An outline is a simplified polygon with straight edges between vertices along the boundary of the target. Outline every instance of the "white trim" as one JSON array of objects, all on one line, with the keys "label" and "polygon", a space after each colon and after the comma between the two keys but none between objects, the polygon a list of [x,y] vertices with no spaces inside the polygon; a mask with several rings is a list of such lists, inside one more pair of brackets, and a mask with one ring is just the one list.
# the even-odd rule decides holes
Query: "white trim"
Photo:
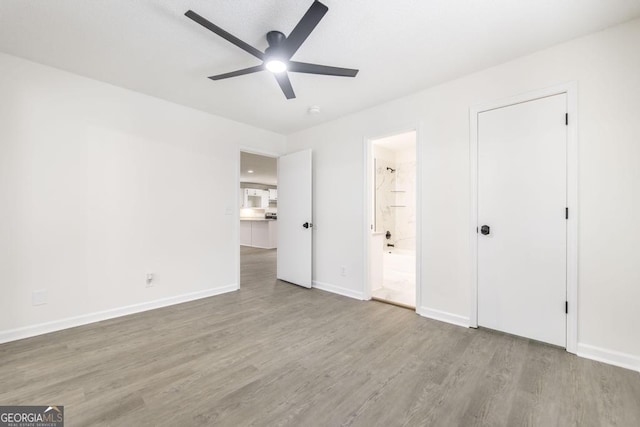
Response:
[{"label": "white trim", "polygon": [[[424,127],[422,120],[376,136],[367,136],[363,138],[364,189],[363,193],[365,196],[363,206],[364,217],[363,238],[363,254],[364,260],[363,279],[363,289],[362,294],[365,300],[371,300],[372,294],[369,272],[370,268],[371,226],[373,219],[372,203],[373,197],[372,191],[373,185],[373,141],[395,135],[415,131],[416,135],[415,139],[416,147],[415,153],[416,159],[416,218],[420,219],[422,215],[422,161],[423,145],[422,140]],[[422,278],[421,271],[422,249],[422,221],[418,220],[416,224],[416,264],[415,268],[416,288],[416,297],[415,306],[419,306],[422,300]]]},{"label": "white trim", "polygon": [[569,217],[567,225],[567,300],[569,304],[569,313],[567,317],[567,351],[574,354],[577,352],[578,340],[578,243],[579,236],[578,231],[579,212],[578,205],[579,176],[578,161],[578,87],[576,82],[571,82],[566,85],[567,101],[567,111],[569,115],[567,150],[567,205],[569,209]]},{"label": "white trim", "polygon": [[370,205],[373,198],[373,160],[371,140],[366,137],[363,140],[363,146],[364,182],[363,195],[364,193],[363,208],[364,215],[363,254],[363,286],[362,293],[365,301],[372,299],[372,291],[370,281],[370,267],[371,245],[372,232],[371,228],[373,220],[373,213]]},{"label": "white trim", "polygon": [[470,233],[470,277],[471,281],[470,302],[470,315],[469,326],[473,328],[478,328],[477,319],[477,303],[478,299],[477,284],[477,239],[478,215],[477,217],[478,205],[478,188],[477,179],[478,167],[477,163],[478,155],[478,128],[477,117],[480,109],[470,108],[470,145],[469,149],[470,191],[470,210],[471,208],[469,229]]},{"label": "white trim", "polygon": [[3,331],[0,331],[0,343],[4,343],[84,325],[119,317],[155,309],[191,301],[213,296],[238,290],[237,284],[226,285],[226,286],[199,291],[126,306],[67,318],[49,322]]},{"label": "white trim", "polygon": [[314,281],[312,283],[312,288],[318,289],[347,297],[359,300],[365,300],[363,293],[346,288],[322,282]]},{"label": "white trim", "polygon": [[418,307],[417,313],[421,316],[431,319],[452,324],[455,325],[468,328],[470,323],[470,318],[451,313],[425,307]]},{"label": "white trim", "polygon": [[566,343],[566,350],[571,353],[576,353],[577,349],[578,289],[578,143],[577,85],[576,81],[563,84],[514,96],[504,99],[490,102],[470,108],[470,169],[471,209],[469,233],[470,233],[471,283],[470,327],[477,327],[477,303],[478,299],[477,284],[477,229],[478,225],[477,210],[478,203],[477,196],[478,192],[477,181],[478,139],[478,113],[563,93],[567,93],[567,111],[569,115],[569,121],[567,137],[567,203],[569,210],[569,218],[567,224],[567,299],[569,305],[569,312],[567,316]]},{"label": "white trim", "polygon": [[235,235],[234,244],[236,247],[236,258],[235,262],[236,266],[236,281],[239,291],[241,283],[241,257],[240,236],[241,230],[240,210],[241,202],[240,198],[241,164],[241,159],[242,147],[239,147],[237,152],[236,167],[236,178],[234,182],[236,187],[234,190],[234,194],[235,206],[233,210],[236,217],[235,226]]},{"label": "white trim", "polygon": [[423,174],[423,163],[422,159],[423,151],[423,143],[422,139],[424,135],[424,126],[422,121],[419,121],[416,126],[416,201],[416,237],[415,241],[416,247],[416,266],[415,270],[416,284],[416,307],[420,307],[423,303],[422,298],[422,261],[423,257],[422,234],[422,220],[423,208],[422,210],[423,190],[422,180]]},{"label": "white trim", "polygon": [[259,155],[267,157],[275,158],[279,158],[281,156],[287,154],[285,153],[281,153],[259,149],[254,147],[244,146],[240,145],[239,147],[239,151],[242,152]]},{"label": "white trim", "polygon": [[579,343],[577,346],[577,355],[581,357],[632,370],[640,372],[640,357],[629,354],[601,348],[585,344]]}]

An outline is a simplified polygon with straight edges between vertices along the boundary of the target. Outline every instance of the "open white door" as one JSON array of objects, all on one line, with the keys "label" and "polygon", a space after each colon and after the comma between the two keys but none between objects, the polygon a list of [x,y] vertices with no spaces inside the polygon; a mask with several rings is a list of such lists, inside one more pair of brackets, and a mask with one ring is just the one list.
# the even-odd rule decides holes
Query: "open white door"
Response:
[{"label": "open white door", "polygon": [[312,150],[305,150],[278,158],[278,237],[277,278],[310,289],[312,284]]}]

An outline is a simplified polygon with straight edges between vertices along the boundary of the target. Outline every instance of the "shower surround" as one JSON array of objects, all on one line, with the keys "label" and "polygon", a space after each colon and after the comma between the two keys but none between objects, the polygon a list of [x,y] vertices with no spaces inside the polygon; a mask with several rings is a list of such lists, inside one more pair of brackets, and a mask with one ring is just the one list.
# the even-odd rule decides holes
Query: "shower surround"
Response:
[{"label": "shower surround", "polygon": [[390,239],[385,239],[385,244],[392,244],[396,249],[415,250],[416,210],[416,168],[415,153],[413,149],[395,152],[377,147],[374,153],[375,159],[375,225],[376,231],[391,234]]}]

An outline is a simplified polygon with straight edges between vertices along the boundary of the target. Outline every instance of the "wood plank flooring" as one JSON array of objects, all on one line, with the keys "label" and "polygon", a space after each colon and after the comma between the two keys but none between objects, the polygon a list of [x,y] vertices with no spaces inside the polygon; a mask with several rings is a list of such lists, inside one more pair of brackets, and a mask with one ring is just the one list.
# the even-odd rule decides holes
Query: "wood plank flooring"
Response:
[{"label": "wood plank flooring", "polygon": [[275,280],[275,250],[243,249],[241,291],[0,345],[0,404],[64,404],[67,426],[111,425],[116,426],[249,426],[636,426],[640,425],[640,374],[576,357],[554,347],[486,330],[466,329],[419,317],[410,310],[376,302],[363,302],[320,291],[301,288]]}]

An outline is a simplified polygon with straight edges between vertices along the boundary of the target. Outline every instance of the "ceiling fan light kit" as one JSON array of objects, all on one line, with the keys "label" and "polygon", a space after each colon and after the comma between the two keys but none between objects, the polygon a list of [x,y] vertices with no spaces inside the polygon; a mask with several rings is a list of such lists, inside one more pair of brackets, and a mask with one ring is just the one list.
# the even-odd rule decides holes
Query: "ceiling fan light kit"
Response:
[{"label": "ceiling fan light kit", "polygon": [[270,71],[274,73],[281,73],[287,71],[287,64],[277,59],[273,59],[265,62],[265,67],[266,67],[268,71]]},{"label": "ceiling fan light kit", "polygon": [[345,77],[355,77],[359,70],[292,61],[291,59],[328,11],[328,7],[316,0],[307,11],[288,37],[278,31],[269,31],[266,36],[269,47],[263,52],[250,45],[217,26],[198,14],[190,10],[185,13],[186,16],[206,28],[255,57],[261,60],[263,64],[239,70],[209,77],[212,80],[220,80],[267,70],[273,73],[280,87],[287,99],[294,99],[295,95],[287,72],[294,72],[310,74],[327,75]]}]

